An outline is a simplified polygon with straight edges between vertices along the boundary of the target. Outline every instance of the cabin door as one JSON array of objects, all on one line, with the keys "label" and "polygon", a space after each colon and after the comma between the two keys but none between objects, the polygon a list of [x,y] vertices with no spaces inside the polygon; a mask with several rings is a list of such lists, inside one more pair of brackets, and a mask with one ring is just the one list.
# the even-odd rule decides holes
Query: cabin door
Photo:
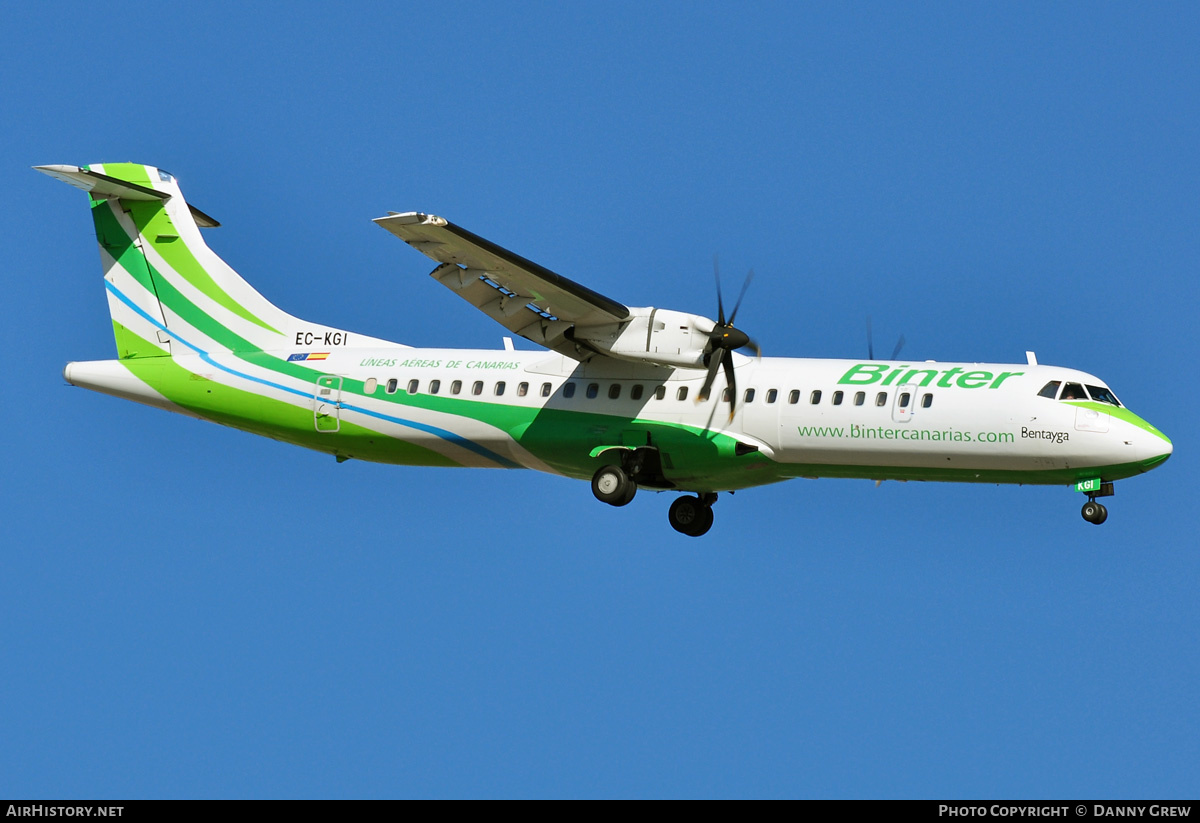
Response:
[{"label": "cabin door", "polygon": [[896,387],[892,410],[893,420],[897,423],[903,424],[911,421],[917,404],[918,388],[917,384],[904,384]]},{"label": "cabin door", "polygon": [[340,396],[342,384],[342,377],[333,375],[322,375],[316,379],[313,401],[314,425],[317,432],[326,433],[334,433],[340,430],[340,411],[341,407]]}]

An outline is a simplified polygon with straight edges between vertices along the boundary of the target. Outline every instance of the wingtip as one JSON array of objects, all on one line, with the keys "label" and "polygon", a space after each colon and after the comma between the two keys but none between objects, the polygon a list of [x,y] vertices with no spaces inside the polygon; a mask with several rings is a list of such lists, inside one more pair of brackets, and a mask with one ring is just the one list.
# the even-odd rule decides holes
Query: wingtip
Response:
[{"label": "wingtip", "polygon": [[46,165],[37,165],[31,166],[32,169],[45,174],[53,175],[57,173],[77,173],[82,170],[77,166],[65,164],[48,164]]},{"label": "wingtip", "polygon": [[406,212],[402,213],[389,211],[387,215],[381,217],[373,218],[373,222],[381,224],[406,225],[416,224],[431,225],[443,227],[449,222],[439,216],[418,212]]}]

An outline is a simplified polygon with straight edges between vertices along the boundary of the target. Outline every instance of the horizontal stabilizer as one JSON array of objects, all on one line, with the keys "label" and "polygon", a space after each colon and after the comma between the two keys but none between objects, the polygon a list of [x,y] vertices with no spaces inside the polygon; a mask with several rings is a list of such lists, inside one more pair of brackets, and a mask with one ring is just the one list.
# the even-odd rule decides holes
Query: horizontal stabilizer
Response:
[{"label": "horizontal stabilizer", "polygon": [[[167,201],[173,196],[169,193],[122,180],[87,169],[71,165],[46,165],[32,167],[39,171],[98,197],[115,197],[119,199],[135,201]],[[204,228],[219,227],[220,223],[199,209],[189,204],[189,209],[198,226]]]},{"label": "horizontal stabilizer", "polygon": [[103,197],[110,196],[128,200],[143,201],[160,200],[164,201],[170,199],[170,194],[71,165],[48,165],[33,167],[37,170],[85,191]]}]

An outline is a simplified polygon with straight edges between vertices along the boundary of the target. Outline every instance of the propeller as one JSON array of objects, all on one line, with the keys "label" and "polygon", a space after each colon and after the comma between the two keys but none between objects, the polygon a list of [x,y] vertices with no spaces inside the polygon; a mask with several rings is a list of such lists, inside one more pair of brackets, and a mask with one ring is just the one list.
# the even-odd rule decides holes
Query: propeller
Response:
[{"label": "propeller", "polygon": [[[868,355],[870,360],[874,360],[873,349],[873,342],[871,318],[868,314],[866,322],[867,328]],[[901,334],[889,359],[895,362],[906,341],[904,335]]]},{"label": "propeller", "polygon": [[761,356],[761,349],[747,334],[734,327],[734,322],[744,296],[754,276],[753,270],[749,271],[744,283],[728,319],[725,318],[717,257],[714,255],[714,271],[718,300],[718,319],[710,334],[708,348],[708,368],[705,380],[701,389],[697,396],[697,403],[708,400],[718,369],[723,369],[728,387],[730,402],[729,420],[733,420],[737,395],[735,372],[732,357],[727,355],[734,350],[746,347],[752,348],[757,356]]}]

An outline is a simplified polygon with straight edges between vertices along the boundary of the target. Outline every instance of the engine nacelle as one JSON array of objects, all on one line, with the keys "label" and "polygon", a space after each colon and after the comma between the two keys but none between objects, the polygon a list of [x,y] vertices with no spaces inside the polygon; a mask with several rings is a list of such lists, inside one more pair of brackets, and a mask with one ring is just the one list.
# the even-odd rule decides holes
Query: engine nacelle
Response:
[{"label": "engine nacelle", "polygon": [[666,366],[689,368],[704,368],[703,359],[709,344],[714,321],[705,317],[676,311],[646,307],[630,309],[631,318],[621,323],[582,327],[575,326],[573,338],[613,357],[636,362],[648,362]]}]

